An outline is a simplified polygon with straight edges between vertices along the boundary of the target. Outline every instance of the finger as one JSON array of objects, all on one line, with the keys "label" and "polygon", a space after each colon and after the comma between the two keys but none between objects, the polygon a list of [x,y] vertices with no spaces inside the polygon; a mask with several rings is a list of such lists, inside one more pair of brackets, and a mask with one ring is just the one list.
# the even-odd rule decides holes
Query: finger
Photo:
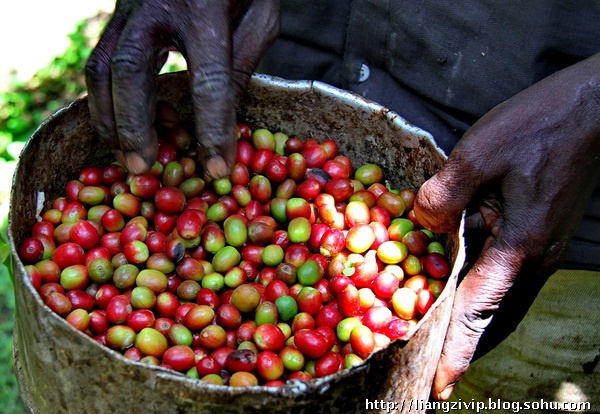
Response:
[{"label": "finger", "polygon": [[514,283],[506,293],[487,328],[480,338],[473,357],[473,361],[483,356],[492,350],[512,333],[525,316],[545,283],[549,275],[544,272],[539,273],[537,264],[528,268],[523,268],[520,272]]},{"label": "finger", "polygon": [[280,26],[280,5],[278,0],[256,0],[240,19],[234,34],[233,45],[234,67],[234,79],[236,86],[236,101],[238,101],[246,90],[249,79],[255,70],[259,62],[278,35]]},{"label": "finger", "polygon": [[213,6],[211,11],[205,10],[210,6],[202,2],[198,2],[191,11],[189,24],[190,30],[183,35],[189,74],[190,73],[192,96],[200,161],[209,175],[216,178],[227,176],[235,159],[236,146],[235,125],[235,94],[232,79],[232,29],[228,11],[225,6],[218,8]]},{"label": "finger", "polygon": [[455,385],[466,371],[472,359],[482,334],[491,321],[492,315],[498,308],[500,302],[513,283],[522,265],[524,258],[523,252],[489,238],[481,256],[475,263],[458,287],[449,326],[433,384],[432,395],[437,399],[444,400],[449,397]]},{"label": "finger", "polygon": [[414,209],[419,222],[432,231],[442,233],[450,232],[458,227],[462,213],[473,198],[481,182],[471,173],[472,169],[466,168],[465,164],[451,156],[441,170],[422,185],[417,194]]},{"label": "finger", "polygon": [[86,63],[86,83],[88,91],[88,103],[91,121],[100,137],[113,152],[119,161],[124,161],[120,155],[120,147],[117,135],[113,106],[111,83],[111,61],[117,47],[118,41],[125,24],[126,19],[118,8],[105,29],[97,45],[94,49]]},{"label": "finger", "polygon": [[148,19],[144,18],[144,13],[140,13],[132,18],[123,32],[119,41],[118,48],[113,56],[111,68],[112,72],[112,92],[116,127],[120,148],[125,165],[130,172],[137,174],[146,172],[153,164],[157,156],[158,147],[156,134],[152,126],[155,106],[155,95],[154,82],[157,58],[156,50],[162,50],[159,45],[154,44],[153,29]]}]

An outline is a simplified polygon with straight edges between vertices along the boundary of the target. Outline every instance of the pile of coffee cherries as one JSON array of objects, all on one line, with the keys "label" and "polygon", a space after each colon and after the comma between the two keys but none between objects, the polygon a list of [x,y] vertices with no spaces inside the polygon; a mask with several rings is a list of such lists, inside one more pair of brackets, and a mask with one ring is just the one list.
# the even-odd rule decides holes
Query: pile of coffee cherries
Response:
[{"label": "pile of coffee cherries", "polygon": [[78,330],[133,361],[162,366],[209,383],[236,386],[282,386],[289,380],[305,380],[330,375],[355,365],[398,338],[406,340],[444,288],[451,267],[437,235],[421,227],[413,213],[414,190],[393,188],[377,164],[354,165],[348,157],[339,154],[335,140],[303,140],[265,129],[252,130],[241,122],[237,127],[238,137],[237,159],[229,177],[211,180],[196,164],[190,150],[194,138],[178,123],[161,132],[158,160],[147,174],[133,176],[117,163],[83,168],[78,178],[66,183],[65,193],[44,210],[17,251],[33,286],[47,306]]}]

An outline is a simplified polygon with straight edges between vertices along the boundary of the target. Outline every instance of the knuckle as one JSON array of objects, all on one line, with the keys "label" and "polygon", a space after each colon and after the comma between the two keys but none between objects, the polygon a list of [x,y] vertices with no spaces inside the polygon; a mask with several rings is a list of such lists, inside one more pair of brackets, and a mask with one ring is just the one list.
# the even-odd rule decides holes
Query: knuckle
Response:
[{"label": "knuckle", "polygon": [[474,303],[466,312],[454,312],[451,323],[452,328],[457,338],[462,338],[461,342],[466,343],[472,343],[472,349],[469,350],[474,352],[476,344],[491,321],[491,316],[494,306],[487,306],[490,304],[484,303]]},{"label": "knuckle", "polygon": [[443,233],[451,232],[458,227],[462,216],[462,208],[452,209],[448,206],[443,194],[435,190],[433,185],[425,183],[426,186],[422,187],[419,191],[415,201],[414,210],[419,221],[426,227],[433,231]]},{"label": "knuckle", "polygon": [[516,220],[510,220],[506,217],[497,236],[497,250],[495,267],[509,269],[510,273],[517,274],[525,267],[535,269],[534,273],[538,273],[541,264],[545,262],[549,264],[554,261],[558,261],[562,255],[566,250],[568,245],[566,241],[553,241],[548,239],[547,235],[543,234],[537,234],[533,229],[540,228],[536,226],[531,227]]},{"label": "knuckle", "polygon": [[436,204],[439,204],[439,199],[436,195],[438,194],[436,182],[437,182],[437,175],[431,178],[422,185],[417,194],[416,203],[422,208],[428,210],[432,210],[436,208]]},{"label": "knuckle", "polygon": [[461,282],[458,287],[455,299],[455,311],[453,317],[458,325],[463,326],[465,331],[471,335],[480,335],[489,324],[493,314],[498,309],[503,298],[512,285],[522,266],[522,258],[507,251],[495,251],[491,255],[489,251],[475,263],[473,267]]},{"label": "knuckle", "polygon": [[101,48],[97,46],[91,54],[87,61],[85,66],[85,70],[86,78],[91,81],[95,83],[100,81],[104,79],[108,79],[110,76],[111,67],[110,69],[110,56]]},{"label": "knuckle", "polygon": [[205,66],[193,72],[191,80],[191,85],[192,91],[195,96],[202,96],[203,99],[220,99],[231,88],[231,74],[224,66],[216,64]]},{"label": "knuckle", "polygon": [[448,203],[449,197],[453,195],[449,190],[451,189],[451,185],[443,180],[442,179],[440,174],[437,174],[424,183],[418,193],[417,201],[420,206],[425,209],[438,214],[455,214],[458,212],[450,211]]},{"label": "knuckle", "polygon": [[141,45],[133,44],[129,43],[120,47],[113,57],[111,63],[111,69],[116,76],[130,75],[134,76],[146,71],[145,64],[146,63],[148,54]]}]

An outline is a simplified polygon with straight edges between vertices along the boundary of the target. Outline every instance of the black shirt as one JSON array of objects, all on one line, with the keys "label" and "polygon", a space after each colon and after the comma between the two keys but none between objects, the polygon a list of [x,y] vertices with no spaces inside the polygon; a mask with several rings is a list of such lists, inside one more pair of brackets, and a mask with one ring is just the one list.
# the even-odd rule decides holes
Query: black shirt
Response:
[{"label": "black shirt", "polygon": [[[282,33],[264,59],[258,71],[290,79],[314,79],[356,92],[393,110],[410,122],[432,133],[439,145],[447,154],[466,130],[480,117],[496,105],[552,73],[575,63],[600,51],[600,0],[530,0],[526,1],[460,0],[449,2],[430,0],[330,0],[308,1],[282,0]],[[585,232],[581,231],[574,238],[565,266],[600,269],[600,186],[597,186],[582,223]]]}]

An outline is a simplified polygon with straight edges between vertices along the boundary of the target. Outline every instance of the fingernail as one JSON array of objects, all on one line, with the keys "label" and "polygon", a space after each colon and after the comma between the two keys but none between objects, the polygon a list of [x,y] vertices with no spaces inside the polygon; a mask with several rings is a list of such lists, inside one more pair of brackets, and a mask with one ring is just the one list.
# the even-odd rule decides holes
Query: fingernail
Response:
[{"label": "fingernail", "polygon": [[127,153],[125,156],[127,169],[133,174],[140,174],[145,173],[149,169],[148,165],[145,161],[139,154],[135,153]]},{"label": "fingernail", "polygon": [[123,153],[119,150],[113,150],[112,152],[115,158],[121,165],[125,167],[126,165],[126,158],[125,158]]},{"label": "fingernail", "polygon": [[229,173],[229,169],[224,159],[219,156],[217,156],[210,159],[206,162],[206,169],[208,174],[213,178],[218,179],[227,176]]},{"label": "fingernail", "polygon": [[440,394],[439,392],[438,399],[441,400],[447,400],[451,395],[453,391],[454,385],[455,384],[450,384],[452,385],[448,385]]}]

